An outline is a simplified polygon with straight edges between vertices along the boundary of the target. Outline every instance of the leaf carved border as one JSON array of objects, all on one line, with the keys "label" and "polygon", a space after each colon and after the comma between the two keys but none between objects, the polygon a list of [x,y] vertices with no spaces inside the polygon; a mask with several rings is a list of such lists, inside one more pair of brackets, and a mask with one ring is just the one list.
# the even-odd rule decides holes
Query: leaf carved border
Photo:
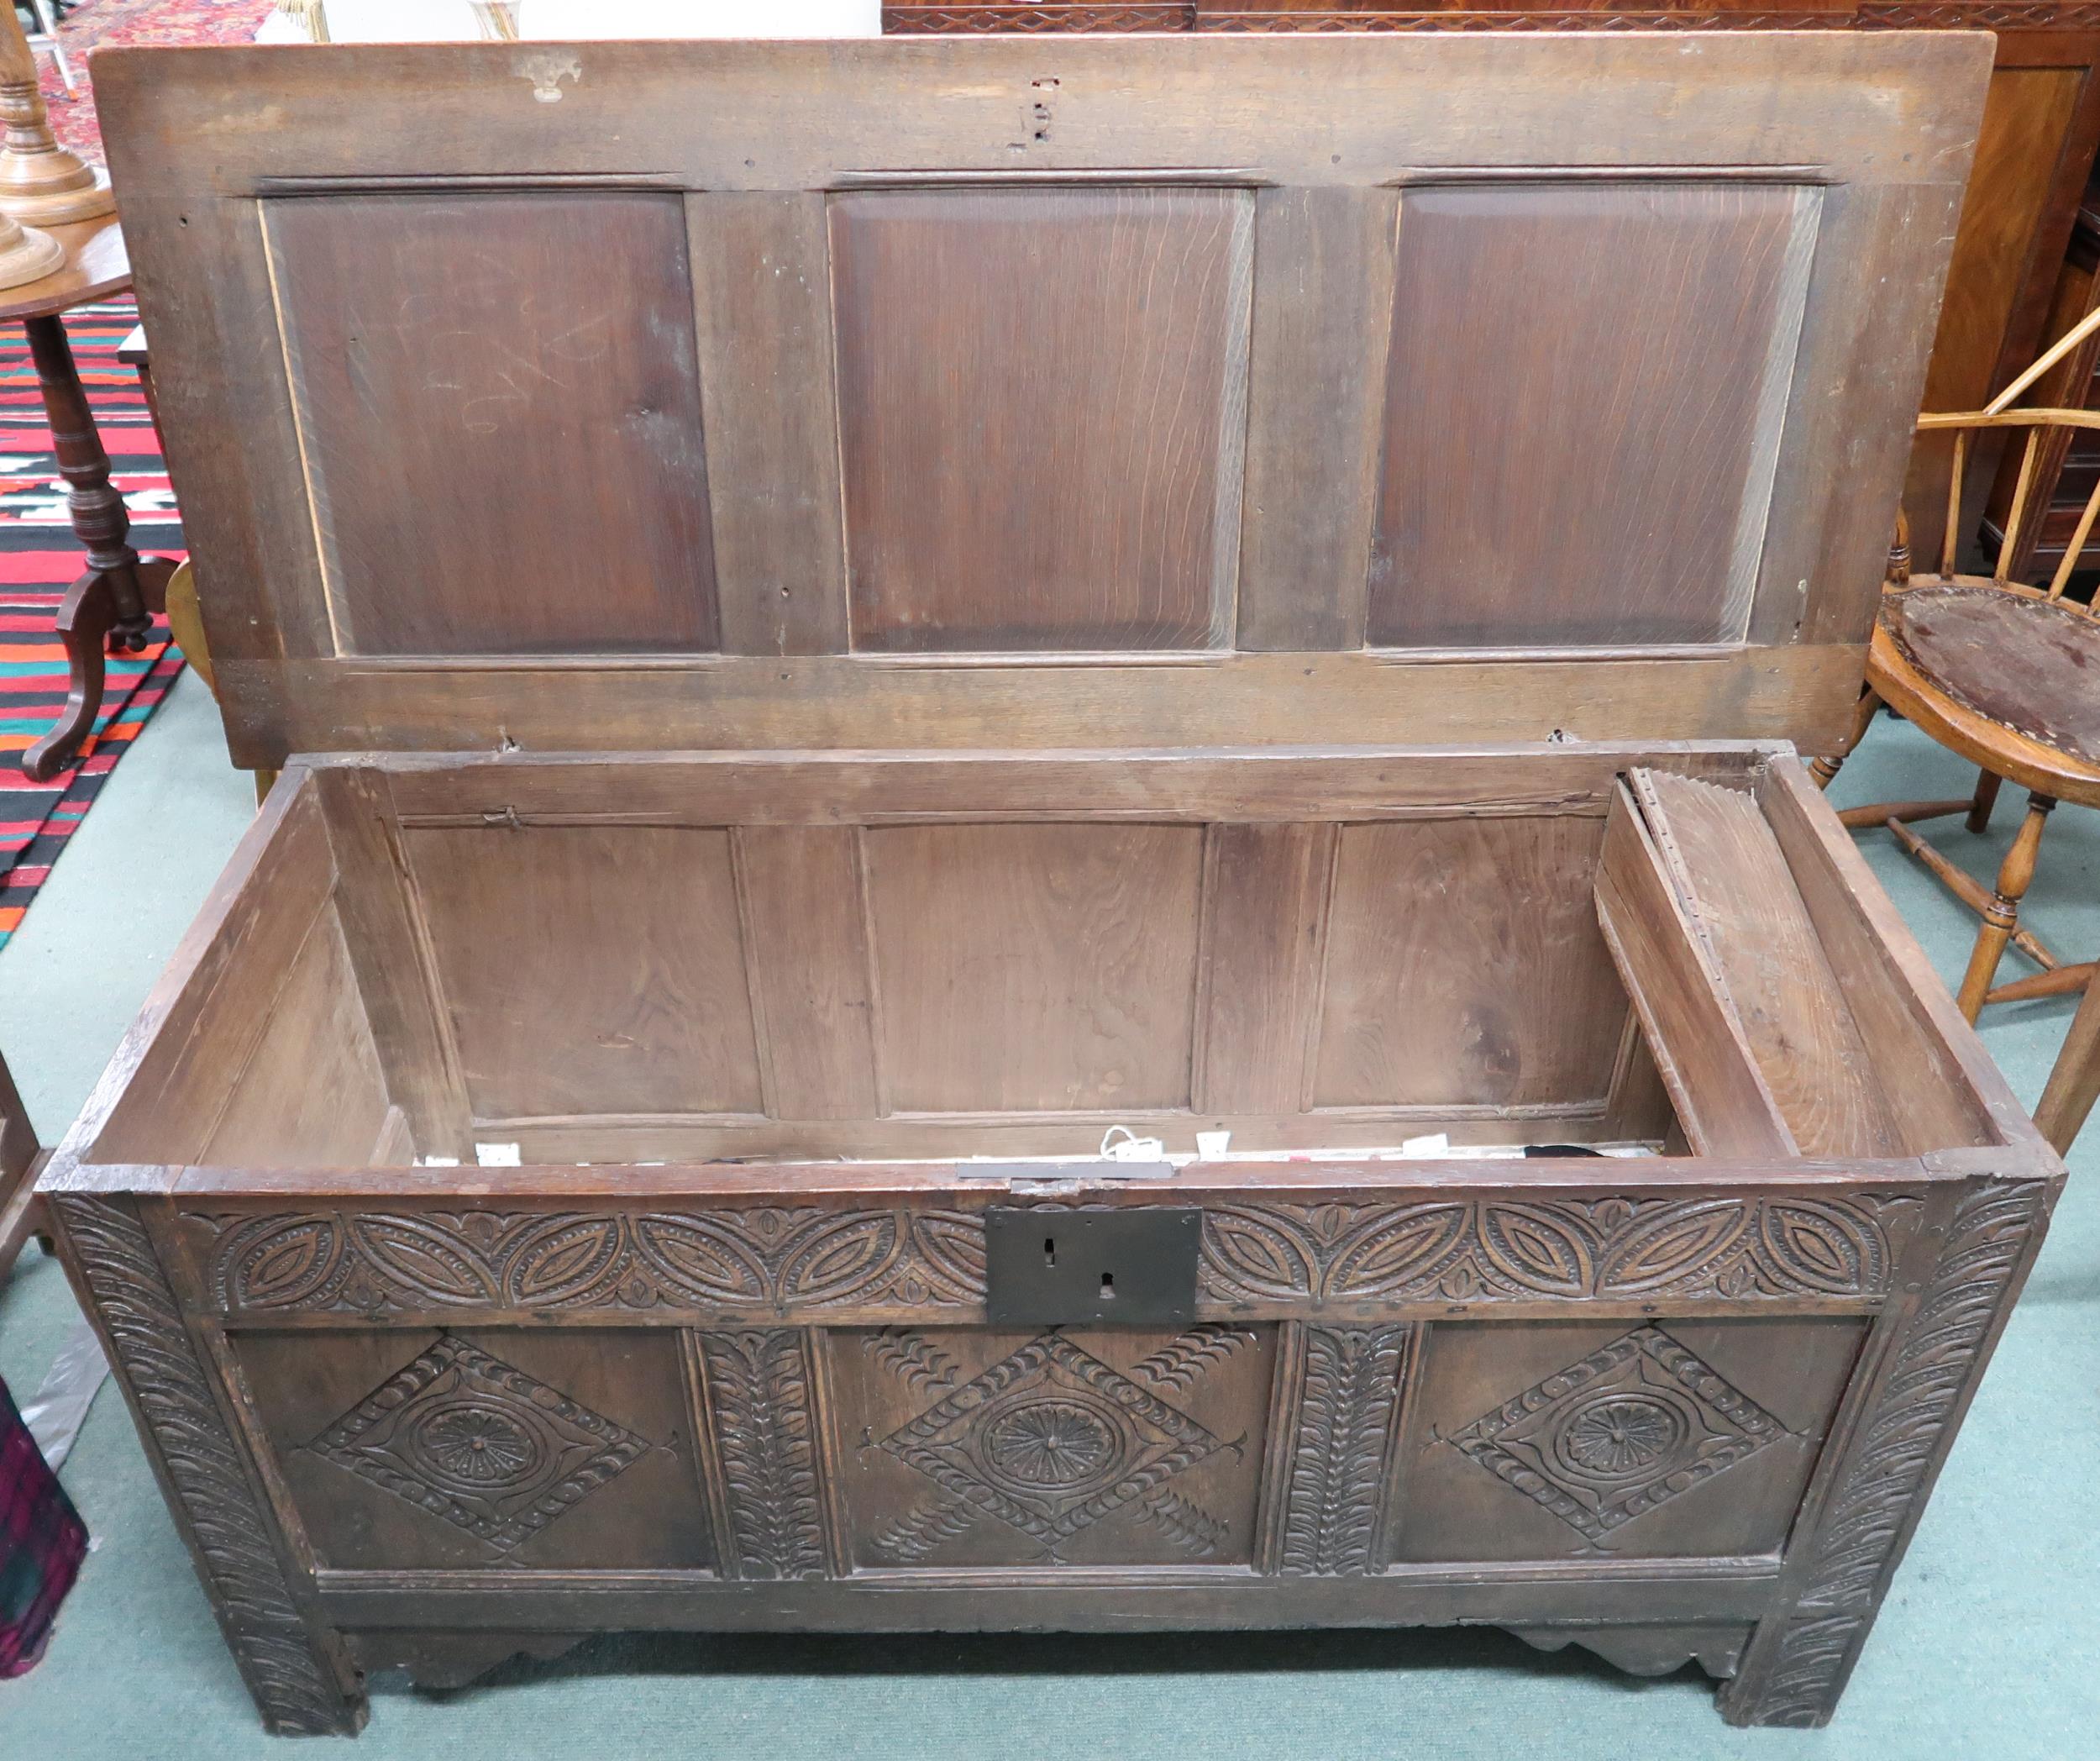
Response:
[{"label": "leaf carved border", "polygon": [[364,1699],[345,1687],[296,1605],[281,1564],[268,1538],[273,1527],[212,1391],[212,1376],[194,1353],[174,1294],[146,1230],[129,1201],[62,1192],[51,1197],[53,1211],[146,1434],[144,1441],[186,1524],[192,1553],[231,1651],[270,1732],[281,1734],[354,1734],[365,1721]]},{"label": "leaf carved border", "polygon": [[[985,1287],[983,1218],[972,1212],[903,1206],[848,1210],[770,1206],[728,1210],[333,1210],[187,1215],[208,1306],[225,1316],[444,1314],[471,1311],[664,1312],[777,1317],[879,1311],[981,1322]],[[1921,1207],[1914,1194],[1564,1198],[1454,1196],[1404,1201],[1208,1204],[1199,1276],[1199,1306],[1214,1315],[1414,1303],[1683,1300],[1878,1300]]]},{"label": "leaf carved border", "polygon": [[1410,1204],[1226,1205],[1207,1209],[1200,1296],[1214,1308],[1310,1296],[1316,1305],[1410,1301],[1473,1301],[1675,1298],[1874,1298],[1887,1292],[1900,1241],[1916,1227],[1922,1204],[1912,1195],[1813,1196],[1568,1199],[1454,1198]]},{"label": "leaf carved border", "polygon": [[1804,1572],[1792,1601],[1761,1626],[1735,1680],[1720,1690],[1720,1705],[1730,1723],[1814,1727],[1828,1723],[1953,1433],[1954,1421],[1982,1370],[1996,1325],[2010,1303],[2053,1203],[2054,1187],[2043,1180],[1990,1181],[1966,1195],[1957,1206],[1935,1272],[1898,1343],[1878,1401],[1866,1415],[1816,1532],[1808,1543]]}]

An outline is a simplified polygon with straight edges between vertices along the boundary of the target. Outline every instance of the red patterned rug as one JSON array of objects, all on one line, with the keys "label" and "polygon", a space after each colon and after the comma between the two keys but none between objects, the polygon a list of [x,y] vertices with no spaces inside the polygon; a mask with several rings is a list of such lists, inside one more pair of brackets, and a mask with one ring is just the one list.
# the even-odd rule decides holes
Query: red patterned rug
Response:
[{"label": "red patterned rug", "polygon": [[[85,563],[67,522],[64,492],[23,332],[13,326],[0,331],[0,945],[4,945],[118,760],[157,707],[184,664],[161,627],[143,655],[110,657],[102,715],[76,765],[48,785],[32,784],[19,772],[19,754],[55,721],[67,687],[67,665],[52,624],[60,598]],[[79,0],[59,27],[76,86],[70,96],[48,51],[37,55],[50,116],[60,140],[92,159],[103,157],[90,83],[89,55],[102,45],[252,41],[273,0]],[[128,299],[69,313],[66,329],[114,472],[134,519],[133,542],[143,551],[181,556],[180,522],[135,374],[113,352],[136,319]]]},{"label": "red patterned rug", "polygon": [[49,52],[38,53],[42,86],[54,129],[62,143],[100,163],[103,156],[89,78],[89,55],[98,47],[132,45],[180,45],[249,42],[272,8],[274,0],[79,0],[60,23],[59,34],[73,71],[76,91],[69,97]]},{"label": "red patterned rug", "polygon": [[[165,695],[184,664],[161,628],[143,655],[110,657],[102,718],[76,765],[48,784],[33,784],[19,771],[20,752],[55,723],[66,691],[68,667],[52,623],[60,599],[86,561],[68,523],[64,490],[23,331],[13,325],[0,330],[0,946],[11,936],[66,839],[78,827],[110,772]],[[135,322],[134,307],[127,300],[80,308],[66,317],[67,333],[113,468],[113,482],[124,496],[133,520],[132,541],[142,551],[181,557],[181,524],[134,370],[115,359],[115,350]]]}]

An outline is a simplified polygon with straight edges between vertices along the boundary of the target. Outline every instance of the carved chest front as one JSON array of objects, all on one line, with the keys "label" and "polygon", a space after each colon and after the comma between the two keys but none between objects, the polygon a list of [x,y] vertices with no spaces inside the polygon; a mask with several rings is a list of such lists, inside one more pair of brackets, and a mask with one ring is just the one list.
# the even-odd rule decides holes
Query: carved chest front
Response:
[{"label": "carved chest front", "polygon": [[354,1729],[364,1671],[403,1661],[434,1682],[604,1628],[1084,1628],[1491,1623],[1655,1670],[1697,1658],[1743,1723],[1827,1717],[2029,1259],[2061,1176],[1802,769],[1847,723],[1991,51],[1986,39],[1940,34],[539,46],[106,54],[97,77],[236,757],[285,769],[256,825],[45,1180],[55,1219],[244,1673],[274,1729]]}]

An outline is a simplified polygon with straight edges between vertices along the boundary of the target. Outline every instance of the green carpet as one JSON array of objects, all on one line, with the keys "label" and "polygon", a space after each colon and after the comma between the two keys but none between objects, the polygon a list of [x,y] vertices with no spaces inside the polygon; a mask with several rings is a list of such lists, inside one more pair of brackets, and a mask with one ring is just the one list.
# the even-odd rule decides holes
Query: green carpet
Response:
[{"label": "green carpet", "polygon": [[[617,1761],[633,1756],[811,1758],[1179,1757],[1211,1761],[1413,1756],[1585,1757],[2076,1757],[2100,1740],[2100,1122],[2072,1156],[2073,1185],[1835,1723],[1824,1733],[1730,1732],[1699,1676],[1640,1683],[1570,1652],[1543,1657],[1499,1632],[1198,1635],[1142,1638],[643,1638],[601,1640],[551,1665],[514,1664],[475,1689],[436,1696],[382,1677],[360,1753],[368,1760],[477,1752],[512,1760]],[[249,816],[248,783],[227,770],[208,699],[186,676],[111,785],[0,962],[0,1034],[39,1127],[54,1137],[78,1106]],[[104,1390],[64,1476],[98,1541],[42,1667],[0,1690],[0,1757],[239,1758],[292,1753],[260,1733],[113,1390]],[[2063,951],[2100,948],[2100,819],[2066,807],[2053,821],[2029,921]],[[58,1268],[34,1253],[0,1297],[0,1373],[25,1394],[41,1375],[73,1312]],[[1907,727],[1882,720],[1840,782],[1840,801],[1966,792],[1971,774]],[[1864,848],[1945,975],[1959,974],[1974,923],[1876,833]],[[2036,1097],[2072,1007],[2062,1000],[1992,1011],[1983,1036],[2024,1100]],[[1974,874],[1988,876],[2018,821],[2020,804],[2009,791],[1992,833],[1976,838],[1943,822],[1931,835]]]}]

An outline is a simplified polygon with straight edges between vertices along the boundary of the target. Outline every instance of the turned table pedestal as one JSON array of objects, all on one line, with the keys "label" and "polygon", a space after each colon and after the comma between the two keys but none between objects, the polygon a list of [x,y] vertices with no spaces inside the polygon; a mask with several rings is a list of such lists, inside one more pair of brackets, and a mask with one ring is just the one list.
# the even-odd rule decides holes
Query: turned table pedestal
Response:
[{"label": "turned table pedestal", "polygon": [[99,438],[64,329],[64,312],[129,289],[132,277],[122,232],[113,215],[48,229],[67,248],[66,266],[50,276],[0,292],[0,321],[21,320],[29,339],[61,476],[66,480],[71,528],[87,551],[87,569],[65,594],[56,622],[69,660],[71,686],[57,725],[24,751],[21,768],[34,781],[48,781],[72,761],[95,722],[102,698],[105,651],[134,654],[144,649],[174,563],[163,558],[141,559],[128,541],[129,522],[121,494],[110,482],[110,461]]}]

